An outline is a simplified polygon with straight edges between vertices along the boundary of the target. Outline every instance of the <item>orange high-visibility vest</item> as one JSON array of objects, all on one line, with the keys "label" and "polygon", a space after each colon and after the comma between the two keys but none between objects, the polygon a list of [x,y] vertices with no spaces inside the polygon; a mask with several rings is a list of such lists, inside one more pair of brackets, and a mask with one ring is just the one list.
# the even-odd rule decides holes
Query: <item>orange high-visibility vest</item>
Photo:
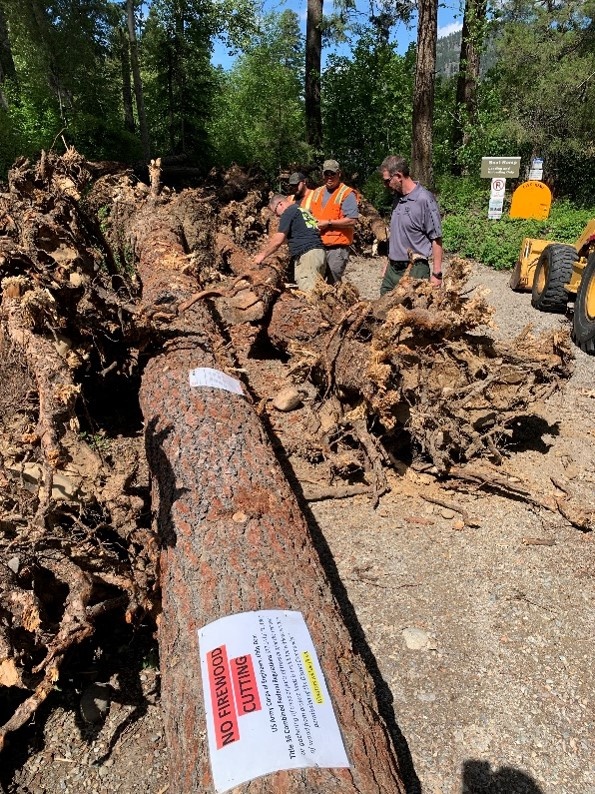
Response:
[{"label": "orange high-visibility vest", "polygon": [[[317,220],[328,220],[332,221],[344,217],[341,210],[341,205],[344,198],[351,193],[356,193],[353,189],[346,185],[341,183],[331,195],[323,208],[322,199],[327,187],[322,186],[310,192],[302,202],[302,207],[310,211]],[[346,246],[352,244],[354,233],[354,227],[346,227],[339,229],[332,229],[321,234],[323,245],[328,246],[342,245]]]},{"label": "orange high-visibility vest", "polygon": [[[301,200],[304,204],[303,204],[306,209],[305,202],[308,197],[313,191],[312,189],[308,188],[307,187],[304,195]],[[295,195],[293,195],[289,197],[292,203],[296,203]]]}]

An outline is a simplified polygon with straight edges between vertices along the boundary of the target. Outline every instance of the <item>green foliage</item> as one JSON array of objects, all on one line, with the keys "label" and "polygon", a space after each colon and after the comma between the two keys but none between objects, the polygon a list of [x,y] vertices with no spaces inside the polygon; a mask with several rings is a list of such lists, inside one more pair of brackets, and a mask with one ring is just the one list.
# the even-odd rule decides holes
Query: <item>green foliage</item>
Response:
[{"label": "green foliage", "polygon": [[110,447],[110,442],[103,430],[99,430],[98,432],[94,433],[83,431],[79,433],[81,440],[83,441],[100,453],[104,453],[108,451]]},{"label": "green foliage", "polygon": [[264,18],[260,32],[229,73],[219,72],[219,93],[216,104],[218,110],[208,126],[217,161],[225,166],[233,162],[244,165],[258,163],[273,176],[283,164],[290,162],[302,162],[309,157],[304,141],[305,125],[302,96],[303,78],[303,43],[297,18],[294,12],[286,11],[279,15],[270,15]]},{"label": "green foliage", "polygon": [[28,153],[20,131],[11,114],[0,108],[0,140],[3,143],[0,147],[0,179],[4,178],[5,175],[17,156]]},{"label": "green foliage", "polygon": [[526,237],[538,237],[535,222],[512,220],[504,216],[499,221],[487,220],[487,202],[484,215],[472,214],[446,216],[443,220],[443,236],[445,251],[476,260],[499,269],[506,269],[512,267],[516,260],[522,239]]},{"label": "green foliage", "polygon": [[392,193],[386,187],[383,182],[379,173],[375,170],[362,186],[362,192],[366,199],[371,202],[374,207],[383,215],[389,218],[392,205]]},{"label": "green foliage", "polygon": [[135,261],[133,249],[129,243],[125,243],[120,249],[113,252],[114,260],[118,272],[130,278],[135,275]]},{"label": "green foliage", "polygon": [[[404,57],[397,54],[393,45],[380,44],[370,35],[363,35],[357,43],[352,57],[330,56],[322,84],[322,104],[325,154],[331,154],[341,162],[344,171],[356,172],[363,183],[388,154],[409,154],[411,135],[412,90],[414,66],[414,55],[412,49]],[[374,185],[365,183],[364,191],[368,194],[375,193]]]},{"label": "green foliage", "polygon": [[[508,154],[514,153],[524,155],[524,165],[532,154],[544,157],[545,177],[551,179],[559,192],[588,201],[588,189],[595,173],[595,155],[593,151],[592,119],[595,113],[595,54],[593,46],[593,4],[577,0],[561,3],[544,4],[538,0],[523,0],[523,2],[503,5],[500,14],[500,29],[497,41],[498,62],[483,87],[484,101],[492,102],[489,127],[489,135],[507,142]],[[491,155],[500,154],[492,149]]]},{"label": "green foliage", "polygon": [[120,106],[119,65],[111,56],[108,33],[112,22],[114,7],[108,0],[59,0],[53,4],[31,3],[7,4],[11,48],[16,70],[16,79],[3,85],[8,107],[9,125],[20,148],[19,154],[30,154],[40,149],[62,144],[61,136],[90,158],[129,159],[137,156],[138,146],[123,130]]},{"label": "green foliage", "polygon": [[445,174],[450,172],[452,144],[453,110],[455,103],[455,92],[456,84],[454,79],[440,78],[436,80],[433,125],[433,144],[432,157],[434,174]]},{"label": "green foliage", "polygon": [[68,141],[74,144],[76,148],[91,158],[110,160],[114,159],[125,162],[133,162],[142,158],[142,148],[138,137],[128,132],[110,120],[83,113],[79,113],[65,129],[65,135]]},{"label": "green foliage", "polygon": [[111,207],[108,205],[100,206],[97,212],[97,217],[99,221],[101,232],[104,234],[106,234],[109,228],[109,220],[111,212]]},{"label": "green foliage", "polygon": [[595,216],[595,207],[577,209],[570,202],[561,200],[553,203],[550,216],[545,221],[512,219],[505,214],[498,220],[488,220],[487,215],[489,192],[489,180],[483,180],[484,186],[480,185],[479,180],[450,178],[441,180],[438,199],[443,213],[443,236],[445,248],[448,252],[473,259],[498,269],[512,268],[518,257],[522,241],[526,237],[554,240],[558,242],[575,243],[587,222]]},{"label": "green foliage", "polygon": [[211,39],[218,22],[211,13],[211,0],[188,0],[174,4],[160,0],[153,0],[142,38],[143,76],[146,113],[149,119],[153,150],[162,153],[189,153],[194,164],[207,165],[208,159],[206,120],[211,112],[214,89],[213,68],[210,63]]},{"label": "green foliage", "polygon": [[490,191],[490,181],[479,177],[454,177],[449,174],[437,177],[435,191],[442,213],[446,215],[463,214],[467,212],[474,212],[481,213],[486,208]]},{"label": "green foliage", "polygon": [[[2,91],[9,109],[0,109],[0,167],[4,173],[18,154],[30,155],[43,148],[62,145],[62,137],[91,159],[117,159],[132,163],[142,156],[138,135],[127,130],[124,119],[122,57],[126,48],[125,4],[120,0],[57,0],[51,3],[32,1],[3,3],[8,23],[8,39],[0,44],[13,58],[17,77],[3,81]],[[145,104],[154,148],[157,153],[188,152],[195,163],[210,164],[206,122],[212,112],[213,91],[216,82],[210,60],[213,36],[225,36],[229,47],[247,39],[254,28],[254,0],[151,0],[143,5],[146,14],[136,20],[141,66],[146,88]]]}]

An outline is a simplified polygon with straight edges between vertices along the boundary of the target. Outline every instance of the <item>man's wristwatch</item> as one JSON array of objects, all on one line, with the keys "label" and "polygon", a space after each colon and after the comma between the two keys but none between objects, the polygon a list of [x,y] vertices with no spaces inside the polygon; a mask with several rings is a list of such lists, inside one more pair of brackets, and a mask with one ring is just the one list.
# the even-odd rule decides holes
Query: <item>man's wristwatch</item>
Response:
[{"label": "man's wristwatch", "polygon": [[431,275],[437,279],[440,280],[442,279],[442,271],[438,272],[432,272],[432,274]]}]

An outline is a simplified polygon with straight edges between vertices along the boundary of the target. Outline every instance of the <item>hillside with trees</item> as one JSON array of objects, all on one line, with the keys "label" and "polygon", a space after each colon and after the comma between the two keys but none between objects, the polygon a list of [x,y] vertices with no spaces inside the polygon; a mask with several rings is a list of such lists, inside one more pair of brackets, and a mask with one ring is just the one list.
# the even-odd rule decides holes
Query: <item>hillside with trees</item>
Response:
[{"label": "hillside with trees", "polygon": [[[64,0],[51,4],[39,0],[17,3],[2,1],[0,5],[0,168],[4,176],[17,155],[31,156],[42,149],[72,145],[93,160],[118,160],[142,169],[150,157],[171,157],[204,175],[213,165],[258,164],[272,176],[293,163],[314,167],[325,154],[333,154],[364,189],[384,153],[395,151],[411,154],[420,121],[415,118],[416,48],[398,55],[391,32],[397,20],[411,20],[412,6],[407,4],[362,18],[349,10],[323,20],[322,45],[308,43],[292,10],[261,16],[250,0],[184,0],[173,4],[157,0],[140,5],[136,0]],[[590,6],[577,1],[546,6],[533,0],[475,9],[479,23],[428,45],[436,51],[424,108],[433,107],[430,139],[425,146],[423,170],[438,180],[453,168],[474,175],[481,155],[520,154],[526,163],[536,153],[545,159],[545,175],[562,195],[587,199],[595,164],[592,148],[594,50]],[[456,87],[457,76],[469,66],[461,48],[467,37],[481,58],[480,79],[473,89],[472,110],[460,115]],[[212,66],[211,57],[216,37],[238,56],[229,72]],[[311,86],[316,63],[307,47],[322,46],[326,57],[317,89]],[[337,40],[349,43],[349,55],[332,54]],[[453,136],[453,118],[465,132]],[[312,128],[312,113],[321,117]]]}]

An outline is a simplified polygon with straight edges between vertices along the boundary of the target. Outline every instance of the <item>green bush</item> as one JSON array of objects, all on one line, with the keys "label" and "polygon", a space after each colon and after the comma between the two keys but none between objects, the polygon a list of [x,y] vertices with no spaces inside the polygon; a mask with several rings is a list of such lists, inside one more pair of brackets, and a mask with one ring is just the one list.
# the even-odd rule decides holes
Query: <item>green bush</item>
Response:
[{"label": "green bush", "polygon": [[374,171],[363,185],[361,192],[370,203],[384,216],[389,219],[392,205],[392,194],[384,184],[381,177],[377,171]]},{"label": "green bush", "polygon": [[464,214],[469,211],[475,211],[481,214],[485,210],[486,214],[490,190],[490,181],[484,179],[469,177],[456,177],[448,175],[436,177],[435,193],[443,215]]},{"label": "green bush", "polygon": [[505,204],[503,217],[498,220],[488,220],[487,216],[489,192],[489,180],[481,180],[443,178],[438,184],[438,198],[443,216],[443,231],[444,247],[447,252],[470,258],[497,269],[511,269],[517,260],[522,241],[526,237],[551,240],[559,242],[574,243],[580,235],[587,222],[595,216],[595,208],[576,208],[565,200],[553,202],[549,218],[543,221],[534,220],[510,219],[507,214],[509,207]]}]

